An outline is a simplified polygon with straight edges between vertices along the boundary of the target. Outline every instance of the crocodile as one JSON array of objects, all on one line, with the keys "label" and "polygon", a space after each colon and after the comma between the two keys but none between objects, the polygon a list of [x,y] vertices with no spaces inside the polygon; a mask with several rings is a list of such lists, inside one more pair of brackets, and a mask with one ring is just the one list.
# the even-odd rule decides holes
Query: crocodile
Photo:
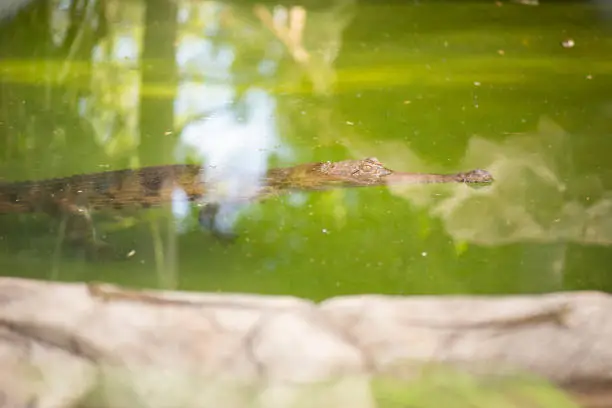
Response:
[{"label": "crocodile", "polygon": [[[0,214],[8,214],[41,212],[68,220],[73,240],[97,244],[91,216],[92,212],[158,207],[173,201],[177,189],[182,191],[188,202],[195,203],[201,207],[199,221],[202,226],[214,229],[214,219],[219,207],[213,202],[206,202],[206,198],[219,189],[222,183],[204,182],[205,167],[193,164],[173,164],[81,174],[58,178],[0,183]],[[238,203],[248,203],[299,190],[306,191],[416,183],[465,183],[473,185],[486,185],[495,181],[490,173],[481,169],[452,174],[412,173],[394,171],[386,167],[375,157],[359,160],[345,160],[302,164],[290,167],[268,169],[258,186],[238,197],[231,198]]]}]

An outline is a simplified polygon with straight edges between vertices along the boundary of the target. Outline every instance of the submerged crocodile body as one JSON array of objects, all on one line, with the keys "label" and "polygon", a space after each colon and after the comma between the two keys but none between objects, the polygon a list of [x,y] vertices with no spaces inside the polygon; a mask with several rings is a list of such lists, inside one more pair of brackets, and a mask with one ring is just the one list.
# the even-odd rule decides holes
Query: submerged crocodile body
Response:
[{"label": "submerged crocodile body", "polygon": [[[98,211],[156,207],[172,201],[177,189],[181,190],[189,202],[199,203],[217,187],[214,183],[205,183],[202,165],[176,164],[75,175],[67,177],[41,180],[0,183],[0,214],[42,212],[55,216],[73,218],[86,229],[93,229],[90,212]],[[412,183],[451,183],[490,184],[494,179],[487,171],[478,169],[463,173],[449,174],[439,174],[396,172],[387,168],[375,158],[303,164],[292,167],[269,169],[262,179],[260,185],[240,197],[234,198],[238,202],[250,202],[298,190],[307,191],[335,188],[376,186]],[[210,217],[215,217],[210,205],[203,205],[200,220],[202,225],[211,226]]]}]

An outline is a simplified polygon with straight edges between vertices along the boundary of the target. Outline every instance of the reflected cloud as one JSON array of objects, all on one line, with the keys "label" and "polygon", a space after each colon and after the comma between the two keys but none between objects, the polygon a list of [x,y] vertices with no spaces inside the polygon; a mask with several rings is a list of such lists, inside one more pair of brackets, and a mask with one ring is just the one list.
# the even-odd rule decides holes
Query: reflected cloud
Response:
[{"label": "reflected cloud", "polygon": [[570,186],[583,183],[571,171],[571,163],[566,162],[570,156],[568,134],[548,117],[542,117],[535,134],[511,136],[501,143],[489,141],[478,137],[472,138],[461,166],[465,168],[483,166],[495,176],[496,182],[489,188],[478,189],[464,188],[454,188],[441,199],[431,194],[431,190],[425,191],[414,186],[391,187],[393,193],[403,197],[421,207],[429,208],[430,214],[442,219],[448,233],[456,240],[487,246],[501,245],[524,242],[552,243],[559,242],[573,242],[606,245],[612,244],[612,192],[592,190],[592,194],[601,198],[582,201],[570,197]]},{"label": "reflected cloud", "polygon": [[[238,114],[229,106],[218,111],[207,120],[189,125],[183,132],[181,138],[185,145],[193,149],[206,166],[202,176],[204,182],[216,187],[207,193],[203,201],[221,203],[220,211],[223,216],[219,218],[223,225],[218,226],[222,232],[230,231],[237,216],[235,201],[244,201],[254,196],[260,187],[262,178],[266,172],[270,153],[279,142],[274,120],[275,100],[265,92],[257,89],[251,89],[245,93],[243,102],[245,115]],[[203,106],[208,102],[202,101]]]},{"label": "reflected cloud", "polygon": [[[219,204],[218,223],[216,228],[222,232],[230,232],[239,212],[236,202],[247,202],[259,189],[262,177],[266,172],[270,154],[280,142],[276,127],[276,98],[262,87],[256,85],[242,86],[244,77],[269,77],[275,75],[281,54],[268,51],[273,40],[252,32],[253,26],[237,16],[237,9],[219,2],[204,2],[199,4],[181,3],[179,17],[190,28],[182,36],[177,48],[177,60],[182,78],[175,105],[176,115],[185,123],[180,134],[181,147],[176,152],[177,159],[182,162],[188,152],[203,163],[202,181],[215,187],[208,190],[203,202],[213,202]],[[253,54],[253,48],[262,51],[255,63],[244,66],[244,56]],[[175,215],[179,216],[180,204]]]}]

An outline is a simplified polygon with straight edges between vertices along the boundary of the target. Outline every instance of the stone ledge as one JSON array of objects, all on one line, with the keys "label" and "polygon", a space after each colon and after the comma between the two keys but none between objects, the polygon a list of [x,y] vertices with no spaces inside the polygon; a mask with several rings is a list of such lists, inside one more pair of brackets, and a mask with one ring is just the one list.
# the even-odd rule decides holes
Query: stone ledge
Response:
[{"label": "stone ledge", "polygon": [[586,406],[599,407],[612,406],[612,301],[612,297],[599,292],[573,292],[531,296],[486,297],[460,296],[419,296],[409,297],[366,295],[331,298],[319,304],[292,297],[174,292],[134,292],[109,286],[55,283],[14,278],[0,278],[0,407],[84,407],[95,398],[97,407],[286,407],[371,408],[378,406],[370,385],[372,378],[388,377],[416,382],[428,367],[443,365],[484,379],[524,372],[541,377],[571,392]]}]

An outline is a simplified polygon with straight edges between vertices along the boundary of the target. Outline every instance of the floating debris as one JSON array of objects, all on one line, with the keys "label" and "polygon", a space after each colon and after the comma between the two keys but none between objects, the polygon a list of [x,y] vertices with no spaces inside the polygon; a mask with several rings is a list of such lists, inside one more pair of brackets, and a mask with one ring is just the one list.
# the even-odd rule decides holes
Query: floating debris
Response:
[{"label": "floating debris", "polygon": [[561,45],[565,48],[573,48],[575,45],[575,41],[571,38],[567,38],[561,42]]}]

